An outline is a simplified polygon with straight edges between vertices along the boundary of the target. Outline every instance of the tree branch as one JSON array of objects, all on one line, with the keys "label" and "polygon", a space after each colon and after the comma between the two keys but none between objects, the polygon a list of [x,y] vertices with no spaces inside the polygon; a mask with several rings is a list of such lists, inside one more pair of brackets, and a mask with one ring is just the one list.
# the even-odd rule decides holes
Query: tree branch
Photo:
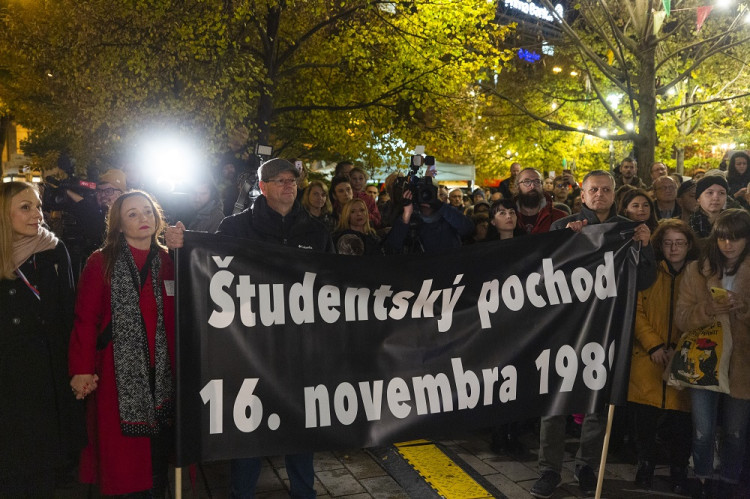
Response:
[{"label": "tree branch", "polygon": [[745,97],[750,96],[750,91],[745,93],[728,97],[711,99],[704,101],[693,102],[667,108],[657,110],[655,114],[663,114],[682,109],[695,106],[713,103],[718,102],[723,102],[736,99]]},{"label": "tree branch", "polygon": [[[506,96],[497,92],[493,88],[483,87],[498,98],[504,100],[527,116],[534,120],[545,124],[551,129],[560,131],[575,132],[597,137],[602,138],[599,134],[591,130],[578,128],[552,121],[529,110],[525,107]],[[627,133],[622,135],[608,136],[606,140],[622,141],[629,140],[634,140],[633,134]]]}]

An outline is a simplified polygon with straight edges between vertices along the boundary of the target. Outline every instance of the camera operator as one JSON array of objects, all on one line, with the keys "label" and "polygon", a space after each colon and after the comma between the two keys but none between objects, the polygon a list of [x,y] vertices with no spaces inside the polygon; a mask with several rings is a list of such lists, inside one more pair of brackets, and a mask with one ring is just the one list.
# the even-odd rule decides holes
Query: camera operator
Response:
[{"label": "camera operator", "polygon": [[121,171],[116,169],[110,169],[99,177],[94,196],[84,196],[70,189],[64,190],[71,202],[64,205],[64,209],[74,217],[74,228],[67,226],[62,238],[67,241],[72,236],[76,238],[76,243],[69,246],[71,250],[71,260],[77,276],[80,271],[82,265],[91,253],[101,246],[106,229],[106,216],[109,209],[116,199],[127,190],[126,175]]},{"label": "camera operator", "polygon": [[[393,226],[384,243],[386,253],[433,253],[461,246],[462,239],[472,233],[474,229],[472,221],[450,205],[441,201],[438,195],[438,189],[432,177],[425,177],[419,180],[418,191],[421,200],[429,200],[418,204],[418,210],[415,211],[414,194],[408,185],[394,186],[394,206],[398,203],[402,203],[401,216],[394,218]],[[398,192],[398,187],[403,189],[402,193]]]}]

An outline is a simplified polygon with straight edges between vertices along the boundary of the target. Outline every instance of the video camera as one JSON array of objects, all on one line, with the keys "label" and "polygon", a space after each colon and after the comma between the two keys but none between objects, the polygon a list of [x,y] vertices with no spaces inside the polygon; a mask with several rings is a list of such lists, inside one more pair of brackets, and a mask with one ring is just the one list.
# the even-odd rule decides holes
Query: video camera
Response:
[{"label": "video camera", "polygon": [[59,179],[53,176],[46,176],[44,182],[43,207],[49,211],[63,211],[70,206],[71,200],[66,191],[70,190],[83,197],[95,195],[96,191],[96,183],[82,180],[74,176],[70,176],[64,179]]},{"label": "video camera", "polygon": [[238,189],[239,193],[233,209],[233,214],[240,213],[249,206],[252,206],[261,193],[259,188],[258,169],[263,162],[269,160],[273,153],[272,146],[257,143],[255,147],[254,155],[251,155],[251,165],[238,177]]},{"label": "video camera", "polygon": [[403,190],[408,189],[412,194],[412,200],[403,199],[403,204],[406,205],[412,203],[417,207],[422,204],[434,205],[440,202],[438,195],[438,188],[433,181],[433,177],[428,176],[420,178],[417,174],[419,170],[422,166],[427,166],[427,169],[434,168],[435,162],[434,156],[423,156],[420,154],[411,155],[410,168],[410,173],[405,177],[400,177],[396,179],[396,186]]}]

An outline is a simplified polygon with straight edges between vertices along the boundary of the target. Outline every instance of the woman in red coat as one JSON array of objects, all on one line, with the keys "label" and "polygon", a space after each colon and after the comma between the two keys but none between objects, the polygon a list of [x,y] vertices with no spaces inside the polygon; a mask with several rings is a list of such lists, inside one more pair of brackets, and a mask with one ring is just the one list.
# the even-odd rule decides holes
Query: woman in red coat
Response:
[{"label": "woman in red coat", "polygon": [[109,210],[106,239],[103,247],[89,258],[80,279],[69,353],[69,366],[72,388],[78,398],[87,398],[87,413],[89,444],[81,455],[80,478],[83,483],[97,483],[104,495],[141,494],[148,497],[163,497],[167,480],[167,460],[171,449],[174,393],[174,268],[167,252],[158,240],[165,226],[161,209],[146,192],[132,191],[119,197]]}]

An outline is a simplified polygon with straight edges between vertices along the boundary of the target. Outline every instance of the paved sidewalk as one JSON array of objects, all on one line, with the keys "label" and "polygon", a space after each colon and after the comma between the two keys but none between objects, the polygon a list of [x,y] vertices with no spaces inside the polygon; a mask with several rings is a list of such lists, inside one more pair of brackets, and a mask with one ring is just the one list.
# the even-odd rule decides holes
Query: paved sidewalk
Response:
[{"label": "paved sidewalk", "polygon": [[[316,487],[319,498],[365,498],[388,499],[414,498],[425,499],[439,497],[408,464],[400,459],[394,450],[383,448],[315,453]],[[470,472],[480,484],[485,484],[499,497],[514,499],[527,499],[531,497],[528,491],[538,477],[536,466],[538,437],[532,434],[523,435],[522,440],[530,450],[527,456],[519,460],[496,454],[490,450],[490,432],[482,432],[455,439],[435,441],[441,449],[459,465]],[[654,489],[649,491],[635,489],[633,482],[636,466],[617,462],[613,459],[606,467],[603,498],[638,498],[683,497],[669,493],[668,466],[657,467]],[[188,469],[183,470],[183,498],[229,498],[229,463],[224,461],[206,464],[195,469],[192,483]],[[280,499],[288,497],[288,482],[282,456],[265,459],[258,487],[258,499]],[[569,438],[566,444],[566,459],[562,476],[562,482],[552,499],[583,498],[573,476],[573,453],[577,448],[577,439]],[[62,499],[88,497],[88,488],[83,485],[61,491],[55,496]],[[175,497],[173,483],[171,497]]]}]

